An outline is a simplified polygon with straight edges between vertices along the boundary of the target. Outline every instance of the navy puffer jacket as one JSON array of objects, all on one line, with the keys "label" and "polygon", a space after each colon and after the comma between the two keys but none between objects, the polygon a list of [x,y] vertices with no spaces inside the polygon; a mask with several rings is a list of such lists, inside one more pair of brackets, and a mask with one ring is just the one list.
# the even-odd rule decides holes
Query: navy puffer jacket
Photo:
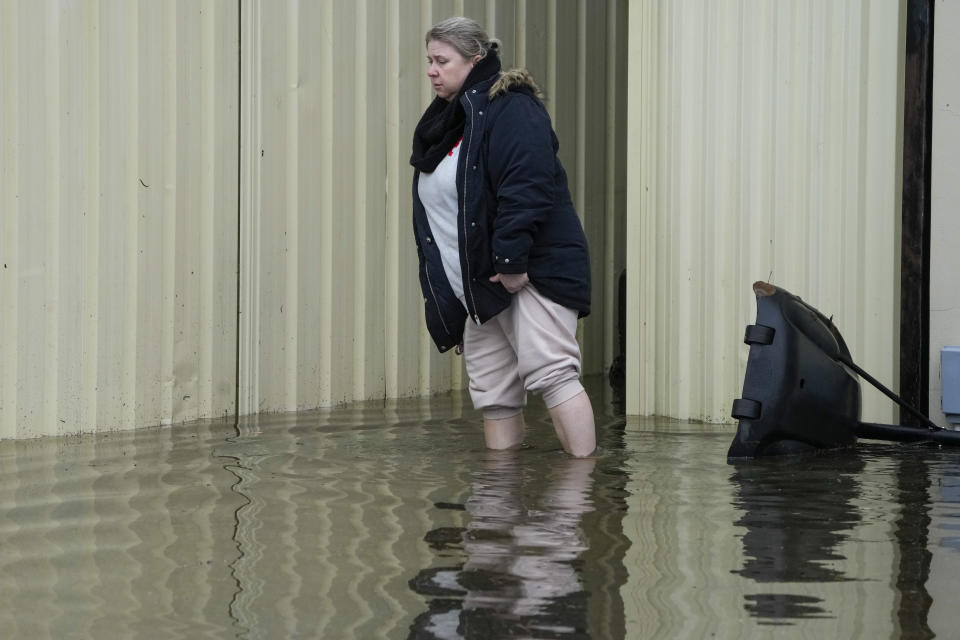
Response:
[{"label": "navy puffer jacket", "polygon": [[[501,284],[488,281],[494,273],[527,273],[533,286],[547,298],[577,311],[581,318],[589,313],[591,296],[588,248],[585,235],[570,196],[566,174],[557,155],[559,145],[547,112],[529,84],[525,72],[510,71],[504,77],[494,76],[467,89],[460,98],[466,117],[457,173],[459,244],[465,297],[471,319],[480,325],[509,306],[512,296]],[[413,224],[420,265],[420,281],[424,299],[427,328],[441,353],[462,342],[464,324],[468,314],[452,290],[444,272],[438,247],[433,241],[427,216],[418,194],[419,171],[415,169],[413,181]]]}]

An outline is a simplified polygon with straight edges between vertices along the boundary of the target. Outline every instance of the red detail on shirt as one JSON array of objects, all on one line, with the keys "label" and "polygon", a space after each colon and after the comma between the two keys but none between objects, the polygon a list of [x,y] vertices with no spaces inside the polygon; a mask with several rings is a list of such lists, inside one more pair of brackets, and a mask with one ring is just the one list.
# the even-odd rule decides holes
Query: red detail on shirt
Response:
[{"label": "red detail on shirt", "polygon": [[452,149],[448,152],[448,156],[452,157],[453,155],[454,150],[459,146],[462,141],[463,137],[461,135],[461,137],[455,144]]}]

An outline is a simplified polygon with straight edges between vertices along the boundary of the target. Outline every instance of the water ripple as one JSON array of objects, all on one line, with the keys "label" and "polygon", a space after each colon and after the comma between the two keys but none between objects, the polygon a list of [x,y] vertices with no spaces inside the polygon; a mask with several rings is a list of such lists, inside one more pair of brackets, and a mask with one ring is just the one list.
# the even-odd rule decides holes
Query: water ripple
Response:
[{"label": "water ripple", "polygon": [[542,406],[531,404],[527,442],[519,451],[496,453],[484,449],[479,417],[463,394],[389,403],[369,403],[299,414],[259,416],[236,424],[216,421],[120,434],[0,443],[0,623],[10,638],[122,637],[151,638],[574,638],[781,637],[950,637],[960,564],[960,452],[935,447],[864,443],[850,451],[798,461],[729,466],[724,458],[733,428],[653,419],[623,420],[594,387],[601,448],[591,460],[572,460],[560,451]]}]

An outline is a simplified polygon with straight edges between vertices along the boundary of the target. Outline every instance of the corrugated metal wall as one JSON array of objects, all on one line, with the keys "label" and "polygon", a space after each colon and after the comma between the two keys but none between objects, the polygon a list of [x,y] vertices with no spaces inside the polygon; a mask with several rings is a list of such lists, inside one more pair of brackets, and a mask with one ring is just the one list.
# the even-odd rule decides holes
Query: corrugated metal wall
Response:
[{"label": "corrugated metal wall", "polygon": [[[960,213],[957,208],[960,197],[960,109],[960,77],[957,72],[960,62],[960,42],[954,34],[960,33],[960,3],[940,1],[935,8],[934,62],[932,123],[930,217],[931,235],[930,258],[931,263],[930,294],[929,415],[941,426],[948,426],[942,403],[944,391],[941,376],[941,351],[943,347],[960,345],[960,289],[957,285],[957,276],[960,271],[960,255],[957,251],[957,240],[960,236]],[[948,394],[956,394],[957,390],[948,390]]]},{"label": "corrugated metal wall", "polygon": [[[363,398],[431,393],[464,384],[460,359],[436,354],[423,329],[410,231],[408,147],[412,128],[431,95],[424,76],[422,34],[436,19],[460,12],[477,17],[504,43],[505,63],[528,66],[544,87],[594,258],[595,313],[581,325],[587,373],[600,372],[615,349],[615,275],[629,257],[630,291],[629,412],[724,420],[739,390],[747,352],[739,339],[754,313],[750,282],[771,279],[835,316],[859,364],[896,387],[897,229],[901,1],[671,2],[611,2],[519,0],[388,2],[34,2],[0,1],[0,161],[0,288],[0,438],[157,424],[225,413],[304,408]],[[864,415],[880,421],[893,417],[886,400],[869,394]],[[629,123],[624,93],[630,87]]]},{"label": "corrugated metal wall", "polygon": [[21,437],[142,426],[235,412],[238,180],[237,113],[239,9],[236,2],[191,1],[175,2],[38,2],[3,0],[0,4],[0,208],[0,437]]},{"label": "corrugated metal wall", "polygon": [[424,329],[411,224],[409,154],[413,128],[433,94],[426,77],[423,35],[436,20],[459,13],[476,18],[503,42],[504,66],[527,66],[542,85],[561,143],[561,155],[590,241],[595,285],[594,312],[581,326],[586,372],[599,372],[612,361],[615,317],[613,282],[625,263],[622,237],[624,194],[617,191],[624,148],[619,133],[625,125],[625,84],[626,2],[561,2],[522,0],[388,2],[383,0],[351,2],[263,2],[243,2],[242,184],[241,219],[240,412],[290,410],[360,399],[433,393],[465,384],[460,357],[438,354]]},{"label": "corrugated metal wall", "polygon": [[[857,363],[892,388],[897,388],[899,328],[899,133],[901,129],[902,3],[897,0],[796,0],[789,2],[746,0],[717,3],[694,0],[664,3],[651,0],[631,4],[629,96],[628,223],[629,316],[628,387],[640,393],[628,396],[628,412],[720,421],[729,420],[731,401],[740,395],[748,350],[741,342],[745,325],[754,322],[756,308],[750,284],[765,280],[790,290],[835,319]],[[893,404],[864,385],[864,419],[893,421]]]},{"label": "corrugated metal wall", "polygon": [[613,359],[615,314],[613,282],[624,263],[623,173],[625,106],[626,0],[554,2],[548,0],[263,2],[259,0],[36,2],[0,0],[0,161],[0,252],[0,437],[21,437],[143,426],[217,415],[306,408],[358,399],[433,393],[465,384],[459,357],[438,355],[424,332],[411,233],[409,145],[414,125],[432,96],[425,74],[422,34],[436,19],[461,13],[477,17],[503,42],[506,66],[527,65],[541,83],[561,141],[561,152],[592,247],[595,313],[581,325],[586,372],[599,372]]}]

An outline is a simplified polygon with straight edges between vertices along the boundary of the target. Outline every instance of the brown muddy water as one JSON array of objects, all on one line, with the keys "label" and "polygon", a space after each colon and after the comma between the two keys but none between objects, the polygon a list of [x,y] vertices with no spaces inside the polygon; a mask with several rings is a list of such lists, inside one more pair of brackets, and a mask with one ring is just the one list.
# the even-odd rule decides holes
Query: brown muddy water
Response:
[{"label": "brown muddy water", "polygon": [[959,637],[960,617],[960,450],[863,442],[854,450],[797,461],[730,466],[724,459],[734,428],[651,419],[625,421],[602,381],[591,381],[602,451],[594,460],[573,460],[560,452],[541,404],[531,400],[528,441],[520,451],[495,453],[484,450],[479,417],[462,394],[257,418],[238,424],[217,421],[105,435],[0,443],[0,638],[599,638],[900,638]]}]

